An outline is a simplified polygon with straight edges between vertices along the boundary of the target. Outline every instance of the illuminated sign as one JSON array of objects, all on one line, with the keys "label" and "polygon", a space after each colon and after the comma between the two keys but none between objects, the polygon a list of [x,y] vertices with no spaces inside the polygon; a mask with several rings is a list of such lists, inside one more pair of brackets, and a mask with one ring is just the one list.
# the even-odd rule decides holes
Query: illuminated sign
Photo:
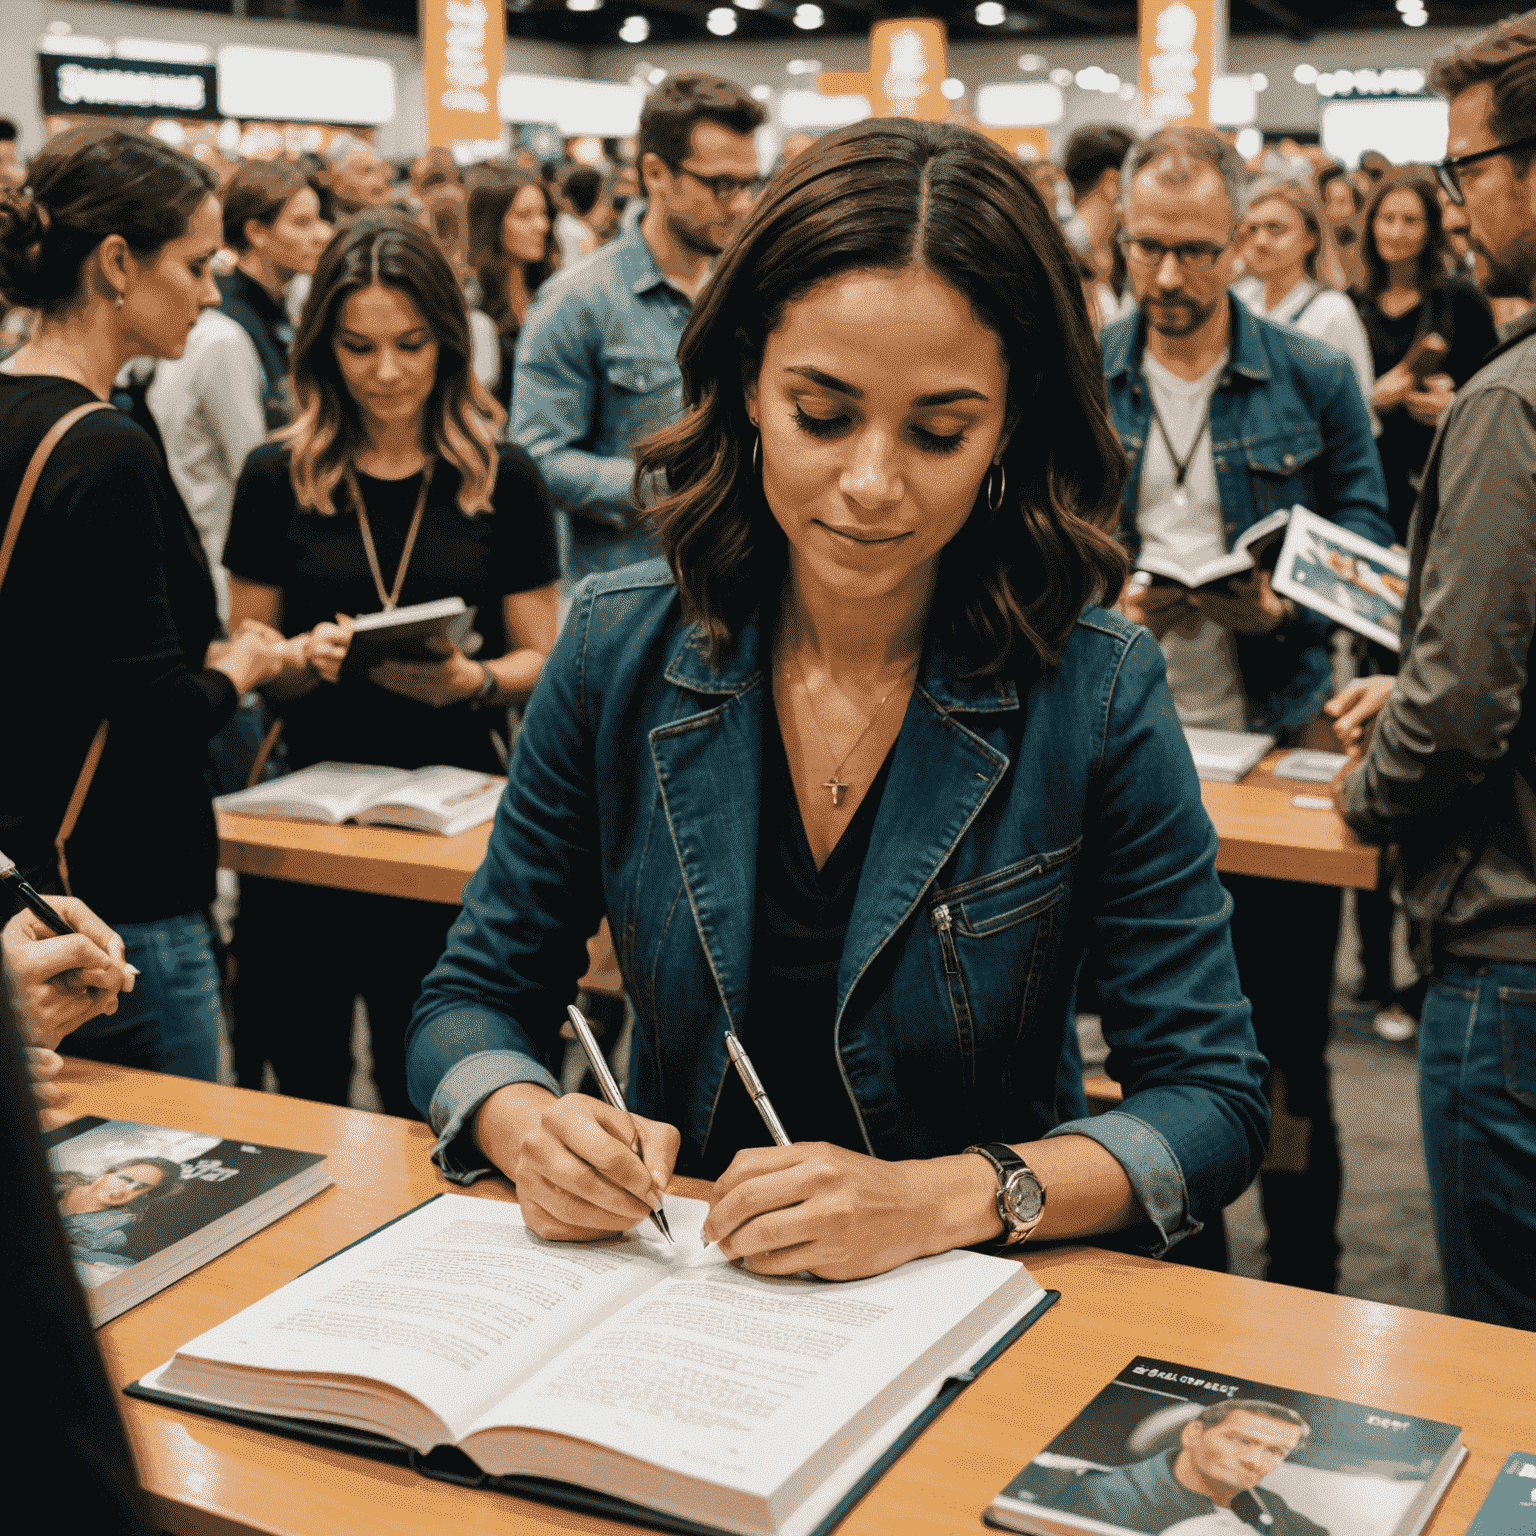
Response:
[{"label": "illuminated sign", "polygon": [[876,22],[870,33],[870,68],[866,71],[821,71],[818,76],[818,89],[824,96],[867,96],[873,116],[900,116],[930,120],[946,120],[951,106],[939,88],[947,75],[946,30],[942,22],[924,17]]},{"label": "illuminated sign", "polygon": [[1173,124],[1210,126],[1210,90],[1224,38],[1218,36],[1213,0],[1141,0],[1139,20],[1141,91],[1146,117],[1159,126]]},{"label": "illuminated sign", "polygon": [[215,66],[191,65],[45,53],[38,56],[44,114],[176,116],[218,118]]},{"label": "illuminated sign", "polygon": [[424,0],[422,8],[427,140],[434,147],[499,140],[503,130],[498,105],[498,82],[501,75],[505,40],[505,13],[503,0]]},{"label": "illuminated sign", "polygon": [[365,56],[241,46],[223,46],[218,53],[220,115],[232,118],[374,126],[390,122],[396,113],[395,71],[388,61]]}]

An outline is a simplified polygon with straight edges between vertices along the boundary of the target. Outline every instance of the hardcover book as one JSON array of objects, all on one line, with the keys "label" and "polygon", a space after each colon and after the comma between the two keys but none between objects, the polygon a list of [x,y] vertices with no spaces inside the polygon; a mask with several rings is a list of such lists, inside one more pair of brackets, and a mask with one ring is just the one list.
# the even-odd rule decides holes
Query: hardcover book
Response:
[{"label": "hardcover book", "polygon": [[1177,1532],[1179,1536],[1412,1536],[1422,1528],[1466,1453],[1459,1428],[1388,1407],[1352,1402],[1252,1381],[1215,1370],[1138,1356],[994,1499],[985,1517],[990,1524],[1039,1536],[1115,1536]]},{"label": "hardcover book", "polygon": [[227,1140],[217,1134],[84,1116],[44,1136],[64,1230],[95,1322],[98,1326],[141,1302],[263,1228],[331,1184],[322,1155]]},{"label": "hardcover book", "polygon": [[450,646],[466,644],[477,610],[468,606],[458,596],[356,616],[353,620],[353,634],[342,670],[348,674],[364,672],[381,661],[391,659],[412,662],[440,660],[443,652],[432,645],[434,641]]},{"label": "hardcover book", "polygon": [[1536,1452],[1515,1452],[1509,1456],[1465,1536],[1536,1536]]},{"label": "hardcover book", "polygon": [[785,1536],[825,1529],[908,1435],[1053,1300],[1015,1260],[957,1251],[914,1261],[884,1275],[832,1285],[809,1278],[762,1278],[735,1267],[701,1239],[706,1203],[666,1197],[674,1247],[646,1223],[612,1242],[549,1243],[530,1233],[513,1203],[443,1194],[410,1212],[189,1343],[130,1392],[326,1444],[387,1456],[390,1447],[425,1470],[455,1458],[458,1480],[495,1478],[497,1487],[675,1530]]},{"label": "hardcover book", "polygon": [[322,762],[252,787],[215,798],[218,808],[243,815],[286,818],[332,824],[352,821],[366,825],[385,825],[452,836],[492,819],[506,781],[499,777],[452,766],[431,766],[412,771],[361,764]]}]

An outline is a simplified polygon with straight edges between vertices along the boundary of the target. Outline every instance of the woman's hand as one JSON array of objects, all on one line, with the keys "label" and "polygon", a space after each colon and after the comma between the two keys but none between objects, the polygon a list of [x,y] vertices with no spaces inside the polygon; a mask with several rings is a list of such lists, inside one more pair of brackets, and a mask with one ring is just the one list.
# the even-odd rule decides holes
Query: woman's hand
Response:
[{"label": "woman's hand", "polygon": [[1415,387],[1416,382],[1411,371],[1400,363],[1378,377],[1372,389],[1371,404],[1379,415],[1402,406]]},{"label": "woman's hand", "polygon": [[1001,1231],[995,1208],[996,1176],[990,1164],[975,1154],[936,1159],[887,1162],[826,1143],[798,1143],[791,1146],[740,1150],[714,1187],[703,1236],[718,1243],[721,1253],[759,1274],[784,1275],[806,1271],[828,1280],[846,1280],[884,1273],[912,1259],[989,1239]]},{"label": "woman's hand", "polygon": [[1352,749],[1358,745],[1363,754],[1365,743],[1362,739],[1367,729],[1385,705],[1393,690],[1396,680],[1393,676],[1376,675],[1351,681],[1338,694],[1323,705],[1323,710],[1333,721],[1333,731],[1345,746]]},{"label": "woman's hand", "polygon": [[58,913],[79,931],[73,935],[57,936],[28,909],[13,916],[0,933],[0,944],[18,1023],[27,1043],[53,1050],[65,1036],[93,1017],[117,1011],[119,994],[132,991],[137,972],[126,964],[124,941],[78,899],[61,896],[47,898]]},{"label": "woman's hand", "polygon": [[334,623],[322,622],[302,637],[304,662],[322,681],[335,684],[349,649],[353,630],[353,620],[348,616],[338,612]]},{"label": "woman's hand", "polygon": [[444,652],[442,660],[435,662],[406,662],[390,659],[371,668],[368,675],[379,686],[437,708],[460,702],[475,696],[483,685],[484,674],[480,665],[467,656],[457,647],[440,640],[428,641],[430,647]]},{"label": "woman's hand", "polygon": [[1421,424],[1435,426],[1444,412],[1454,400],[1454,384],[1449,375],[1441,373],[1428,377],[1422,390],[1415,389],[1408,393],[1403,402],[1410,415]]},{"label": "woman's hand", "polygon": [[230,678],[238,693],[242,694],[302,664],[297,647],[270,625],[255,619],[245,619],[239,623],[228,641],[210,644],[205,664]]},{"label": "woman's hand", "polygon": [[[682,1140],[675,1127],[614,1109],[603,1101],[573,1092],[557,1098],[536,1084],[520,1083],[491,1094],[476,1113],[472,1132],[482,1151],[513,1181],[527,1226],[543,1239],[590,1240],[630,1229],[659,1207]],[[631,1138],[638,1132],[641,1152],[631,1150]]]},{"label": "woman's hand", "polygon": [[45,1047],[26,1045],[23,1048],[27,1072],[38,1107],[38,1115],[41,1128],[46,1132],[68,1122],[70,1115],[56,1106],[63,1092],[53,1080],[63,1068],[63,1058],[54,1051]]},{"label": "woman's hand", "polygon": [[1191,625],[1197,629],[1201,618],[1191,606],[1188,593],[1182,587],[1143,585],[1133,580],[1124,588],[1120,601],[1121,612],[1132,621],[1150,630],[1156,640],[1161,640],[1170,629],[1182,632]]}]

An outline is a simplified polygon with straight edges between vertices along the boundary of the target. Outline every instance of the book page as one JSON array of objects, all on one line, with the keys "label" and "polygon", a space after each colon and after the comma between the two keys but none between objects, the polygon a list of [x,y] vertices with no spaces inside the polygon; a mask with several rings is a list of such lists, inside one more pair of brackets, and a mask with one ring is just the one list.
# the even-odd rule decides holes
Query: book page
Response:
[{"label": "book page", "polygon": [[492,818],[506,779],[456,767],[433,766],[417,770],[389,787],[384,794],[371,797],[368,805],[355,814],[360,823],[387,823],[394,821],[420,827],[438,827],[463,822],[466,816],[472,817],[467,826]]},{"label": "book page", "polygon": [[333,823],[343,822],[379,797],[386,796],[411,777],[409,771],[363,764],[323,762],[284,777],[218,798],[215,803],[229,812],[251,814],[305,814],[304,807],[316,807]]},{"label": "book page", "polygon": [[[338,1255],[178,1350],[164,1384],[176,1391],[176,1365],[186,1359],[281,1373],[314,1384],[315,1373],[377,1380],[417,1399],[459,1437],[480,1413],[543,1363],[666,1273],[669,1261],[664,1240],[637,1231],[611,1243],[559,1244],[544,1242],[526,1229],[517,1205],[446,1194]],[[668,1197],[667,1210],[675,1231],[701,1228],[708,1206]]]},{"label": "book page", "polygon": [[886,1275],[834,1285],[816,1280],[763,1278],[737,1269],[710,1248],[697,1263],[678,1270],[542,1370],[477,1424],[465,1448],[488,1471],[514,1470],[517,1450],[510,1438],[497,1447],[497,1426],[534,1428],[589,1440],[666,1469],[766,1498],[796,1488],[807,1491],[841,1459],[864,1418],[879,1419],[884,1395],[914,1374],[931,1373],[936,1359],[959,1352],[969,1365],[968,1344],[1038,1288],[1015,1261],[956,1252],[916,1261]]}]

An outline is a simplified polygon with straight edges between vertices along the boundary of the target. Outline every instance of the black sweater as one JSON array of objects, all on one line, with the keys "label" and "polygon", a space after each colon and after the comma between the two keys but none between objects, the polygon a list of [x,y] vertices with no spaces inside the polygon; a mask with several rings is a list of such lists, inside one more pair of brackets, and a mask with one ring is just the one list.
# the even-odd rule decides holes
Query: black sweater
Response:
[{"label": "black sweater", "polygon": [[[0,847],[40,883],[53,877],[53,840],[95,730],[103,718],[111,722],[106,749],[68,849],[73,891],[110,923],[141,923],[201,909],[213,898],[217,840],[206,775],[208,740],[228,721],[237,700],[230,680],[201,666],[208,643],[220,633],[213,588],[195,531],[168,489],[164,469],[146,434],[123,413],[103,410],[76,424],[53,453],[34,494],[0,596],[0,735]],[[27,464],[43,435],[60,416],[95,397],[80,384],[58,378],[0,376],[0,516],[8,517]]]}]

